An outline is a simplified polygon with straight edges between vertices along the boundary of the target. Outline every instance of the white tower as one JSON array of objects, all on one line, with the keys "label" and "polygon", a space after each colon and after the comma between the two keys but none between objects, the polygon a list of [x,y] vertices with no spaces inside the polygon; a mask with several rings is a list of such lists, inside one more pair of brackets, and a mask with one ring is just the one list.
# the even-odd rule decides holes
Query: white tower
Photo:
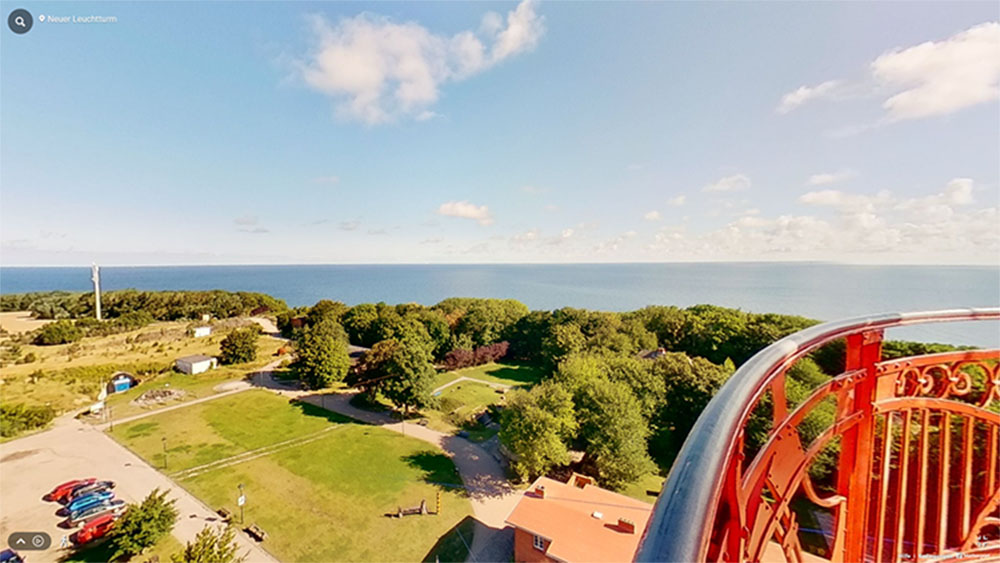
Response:
[{"label": "white tower", "polygon": [[94,287],[95,299],[95,308],[97,321],[102,319],[101,310],[100,277],[100,271],[99,267],[96,263],[92,265],[92,279]]}]

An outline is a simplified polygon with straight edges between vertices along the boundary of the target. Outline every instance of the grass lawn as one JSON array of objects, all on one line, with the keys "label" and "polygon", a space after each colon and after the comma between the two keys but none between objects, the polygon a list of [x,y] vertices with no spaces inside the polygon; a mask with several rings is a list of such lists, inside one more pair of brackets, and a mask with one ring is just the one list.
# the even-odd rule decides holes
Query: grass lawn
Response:
[{"label": "grass lawn", "polygon": [[[143,553],[132,558],[132,561],[146,561],[158,556],[160,561],[164,563],[169,562],[171,555],[184,549],[184,545],[172,535],[169,534]],[[103,563],[109,561],[111,553],[106,541],[86,547],[68,554],[66,558],[59,560],[66,563]]]},{"label": "grass lawn", "polygon": [[[625,489],[619,492],[625,495],[650,504],[654,503],[662,488],[665,478],[655,473],[651,473],[645,475],[635,482],[629,484]],[[652,491],[656,491],[654,495],[647,494]]]},{"label": "grass lawn", "polygon": [[[161,435],[167,437],[169,469],[171,473],[299,437],[309,437],[313,441],[281,447],[266,455],[178,479],[179,483],[214,509],[225,507],[238,517],[238,484],[243,484],[248,503],[244,506],[246,523],[258,523],[270,536],[262,545],[282,560],[313,561],[417,561],[429,556],[456,525],[471,515],[471,506],[463,490],[434,483],[460,484],[460,479],[450,459],[428,443],[383,429],[356,423],[310,405],[294,404],[271,392],[254,390],[116,426],[113,436],[155,465],[163,466]],[[416,507],[423,498],[433,513],[439,490],[443,496],[442,515],[410,516],[398,519],[385,516],[400,507]]]},{"label": "grass lawn", "polygon": [[490,363],[479,366],[446,372],[439,373],[435,384],[436,388],[455,380],[460,377],[468,377],[494,383],[498,383],[515,386],[529,386],[539,382],[546,373],[543,369],[535,365],[516,363]]}]

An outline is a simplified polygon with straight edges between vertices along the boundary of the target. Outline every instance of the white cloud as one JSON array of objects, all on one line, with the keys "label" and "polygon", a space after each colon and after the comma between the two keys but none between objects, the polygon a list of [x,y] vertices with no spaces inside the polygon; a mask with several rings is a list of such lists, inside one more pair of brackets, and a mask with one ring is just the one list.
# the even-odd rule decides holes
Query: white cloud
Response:
[{"label": "white cloud", "polygon": [[[843,99],[870,96],[873,91],[889,96],[882,104],[888,122],[950,114],[966,108],[1000,99],[1000,22],[990,21],[972,27],[940,41],[930,41],[906,48],[900,48],[884,53],[869,64],[870,78],[852,83],[836,80],[828,81],[812,87],[804,86],[784,96],[776,111],[786,113],[808,102],[818,99]],[[834,136],[847,136],[872,128],[871,124],[845,126],[834,132]]]},{"label": "white cloud", "polygon": [[536,194],[540,194],[548,191],[544,188],[538,187],[533,185],[523,185],[520,189],[522,192],[535,195]]},{"label": "white cloud", "polygon": [[680,195],[673,198],[667,199],[667,205],[676,207],[684,205],[686,199],[686,195]]},{"label": "white cloud", "polygon": [[644,220],[649,221],[658,221],[661,219],[661,215],[659,211],[655,210],[651,210],[643,215]]},{"label": "white cloud", "polygon": [[702,233],[691,233],[682,228],[662,228],[647,247],[650,256],[662,259],[825,259],[882,263],[944,261],[955,263],[980,263],[994,261],[1000,249],[1000,213],[995,203],[990,208],[975,204],[976,185],[969,178],[955,178],[936,194],[918,197],[898,197],[884,190],[873,194],[847,193],[836,190],[819,190],[800,196],[799,203],[828,208],[834,211],[831,217],[791,214],[769,217],[745,214],[720,228]]},{"label": "white cloud", "polygon": [[849,170],[841,170],[841,171],[830,173],[820,173],[811,175],[806,181],[806,185],[811,186],[823,186],[838,183],[854,177],[854,173]]},{"label": "white cloud", "polygon": [[967,107],[997,100],[1000,96],[1000,22],[987,22],[971,28],[942,41],[931,41],[904,49],[899,49],[879,56],[871,65],[872,75],[882,83],[895,88],[906,88],[886,100],[883,104],[891,121],[949,114]]},{"label": "white cloud", "polygon": [[298,70],[307,86],[333,97],[339,117],[375,124],[389,122],[406,115],[421,120],[430,119],[438,114],[428,109],[438,100],[442,84],[466,79],[510,57],[534,48],[544,33],[543,17],[537,14],[533,0],[524,0],[508,13],[505,24],[499,15],[491,12],[485,15],[478,35],[471,31],[462,31],[450,37],[436,34],[415,22],[397,23],[386,17],[365,13],[331,24],[319,16],[312,19],[316,43],[306,59],[298,63]]},{"label": "white cloud", "polygon": [[337,184],[341,179],[337,176],[321,176],[312,179],[314,183],[330,184]]},{"label": "white cloud", "polygon": [[883,190],[872,196],[846,193],[841,191],[829,189],[809,192],[799,196],[799,202],[809,205],[825,206],[847,211],[873,211],[877,205],[889,202],[891,198],[890,192]]},{"label": "white cloud", "polygon": [[743,174],[737,174],[721,178],[715,182],[707,185],[702,188],[702,192],[730,192],[741,191],[747,189],[751,186],[751,182],[750,178]]},{"label": "white cloud", "polygon": [[517,234],[511,237],[511,241],[515,243],[524,243],[534,241],[539,238],[539,229],[535,228],[525,232]]},{"label": "white cloud", "polygon": [[426,121],[442,116],[438,113],[433,111],[428,110],[424,110],[417,114],[414,118],[417,121]]},{"label": "white cloud", "polygon": [[360,222],[356,220],[350,221],[342,221],[338,224],[340,229],[346,231],[352,231],[357,230],[360,226]]},{"label": "white cloud", "polygon": [[478,206],[467,201],[452,201],[442,204],[439,208],[437,213],[444,216],[463,218],[476,220],[481,225],[489,225],[494,222],[488,207],[484,205]]},{"label": "white cloud", "polygon": [[795,90],[784,95],[776,111],[782,114],[788,113],[799,106],[809,101],[817,99],[828,98],[832,96],[841,85],[841,81],[835,80],[830,80],[814,86],[802,86]]},{"label": "white cloud", "polygon": [[566,228],[568,229],[564,229],[561,233],[561,238],[563,239],[567,239],[573,236],[574,232],[574,229],[570,228]]}]

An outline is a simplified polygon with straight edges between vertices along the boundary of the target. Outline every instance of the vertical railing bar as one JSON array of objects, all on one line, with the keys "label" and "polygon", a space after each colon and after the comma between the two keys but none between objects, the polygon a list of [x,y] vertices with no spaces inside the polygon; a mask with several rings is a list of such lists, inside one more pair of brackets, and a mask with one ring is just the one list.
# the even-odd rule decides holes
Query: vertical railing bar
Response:
[{"label": "vertical railing bar", "polygon": [[884,417],[882,446],[881,450],[882,460],[881,458],[880,482],[878,502],[875,543],[873,555],[876,561],[881,561],[884,549],[885,521],[886,506],[888,502],[889,477],[892,452],[891,447],[893,440],[892,434],[893,422],[893,413],[887,413]]},{"label": "vertical railing bar", "polygon": [[960,536],[963,540],[969,532],[970,527],[972,498],[971,500],[972,466],[973,457],[972,452],[974,419],[967,417],[963,417],[963,441],[962,454],[963,469],[961,485],[961,494],[960,498],[961,506],[961,532]]},{"label": "vertical railing bar", "polygon": [[[894,539],[892,561],[899,561],[904,544],[905,527],[906,519],[903,514],[906,509],[906,501],[908,480],[909,446],[911,427],[912,411],[908,409],[903,414],[903,428],[900,447],[900,466],[895,518],[897,522],[895,538]],[[907,515],[912,511],[906,511]]]},{"label": "vertical railing bar", "polygon": [[987,443],[989,451],[987,458],[988,462],[987,481],[987,486],[986,491],[992,491],[996,489],[997,470],[998,458],[998,445],[1000,445],[998,434],[1000,430],[997,425],[989,425],[989,439]]},{"label": "vertical railing bar", "polygon": [[926,518],[927,484],[929,470],[928,463],[928,452],[929,432],[931,421],[931,413],[929,409],[923,409],[922,414],[921,429],[918,452],[918,491],[917,514],[914,560],[919,560],[923,553]]},{"label": "vertical railing bar", "polygon": [[950,414],[946,411],[941,411],[942,418],[939,433],[939,469],[938,474],[939,480],[939,496],[937,542],[937,549],[939,553],[946,549],[948,524],[948,513],[950,460]]}]

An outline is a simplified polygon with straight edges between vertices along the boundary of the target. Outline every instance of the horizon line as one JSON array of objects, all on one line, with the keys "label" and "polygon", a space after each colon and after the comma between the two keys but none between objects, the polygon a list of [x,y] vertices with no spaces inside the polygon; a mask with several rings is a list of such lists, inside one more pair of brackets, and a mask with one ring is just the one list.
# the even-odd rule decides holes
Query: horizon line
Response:
[{"label": "horizon line", "polygon": [[988,267],[1000,268],[1000,263],[942,263],[920,262],[898,262],[882,263],[829,260],[791,260],[688,260],[666,261],[632,261],[528,262],[347,262],[253,263],[174,263],[102,264],[96,262],[89,264],[0,264],[0,268],[18,269],[31,268],[89,268],[94,264],[107,268],[160,268],[183,267],[299,267],[322,266],[566,266],[589,265],[613,265],[728,264],[796,264],[888,267],[893,266],[948,267]]}]

